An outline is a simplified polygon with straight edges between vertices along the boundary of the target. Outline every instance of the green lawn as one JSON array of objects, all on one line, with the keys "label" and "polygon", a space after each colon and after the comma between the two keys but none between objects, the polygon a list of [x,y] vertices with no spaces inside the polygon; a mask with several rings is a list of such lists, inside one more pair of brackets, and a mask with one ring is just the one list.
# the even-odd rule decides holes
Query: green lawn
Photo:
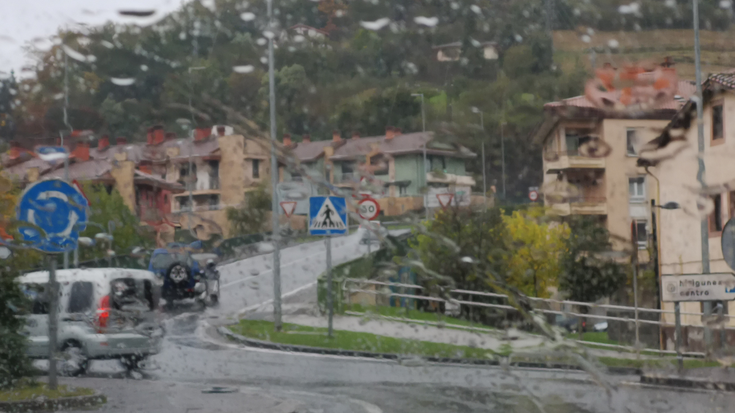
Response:
[{"label": "green lawn", "polygon": [[419,310],[413,309],[406,310],[406,308],[383,306],[366,306],[358,304],[346,304],[344,310],[368,314],[376,314],[378,315],[405,319],[406,322],[415,321],[427,321],[437,323],[443,323],[449,326],[453,325],[479,328],[492,329],[492,327],[462,319],[443,315],[439,313],[431,312],[424,312]]},{"label": "green lawn", "polygon": [[58,385],[57,390],[49,390],[45,383],[30,383],[25,381],[13,388],[5,390],[0,390],[0,402],[10,402],[31,400],[40,396],[51,399],[90,395],[94,394],[93,389],[69,387],[65,385]]},{"label": "green lawn", "polygon": [[228,327],[235,333],[251,338],[269,341],[276,343],[307,346],[323,348],[398,354],[432,357],[474,358],[492,358],[495,354],[489,350],[438,343],[392,338],[373,334],[335,330],[332,338],[327,337],[327,328],[308,327],[291,324],[283,324],[283,332],[275,332],[272,322],[260,320],[241,320],[240,324]]},{"label": "green lawn", "polygon": [[[624,367],[647,368],[677,368],[677,360],[673,357],[664,357],[657,359],[621,359],[609,357],[599,357],[598,360],[607,367]],[[709,367],[721,367],[721,364],[716,361],[709,361],[701,359],[684,359],[683,364],[685,369]]]}]

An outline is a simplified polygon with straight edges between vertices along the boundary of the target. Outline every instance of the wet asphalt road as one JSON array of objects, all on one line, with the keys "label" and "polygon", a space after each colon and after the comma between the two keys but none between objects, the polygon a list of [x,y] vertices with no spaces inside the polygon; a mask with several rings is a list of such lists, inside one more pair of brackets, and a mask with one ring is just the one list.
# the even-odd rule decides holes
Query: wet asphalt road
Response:
[{"label": "wet asphalt road", "polygon": [[[225,322],[231,314],[266,303],[272,298],[270,258],[270,254],[247,259],[221,268],[223,284],[221,306],[203,311],[192,304],[182,303],[166,322],[167,332],[161,353],[151,358],[142,373],[129,376],[113,361],[95,361],[88,377],[64,381],[102,389],[110,401],[101,409],[111,412],[155,411],[160,412],[212,411],[231,412],[443,412],[495,412],[499,413],[544,412],[726,412],[735,404],[735,394],[646,387],[637,384],[638,377],[601,375],[604,386],[596,383],[589,373],[545,370],[433,365],[417,362],[401,364],[391,361],[298,354],[246,348],[226,341],[218,336],[211,325]],[[323,241],[283,250],[283,293],[295,292],[286,301],[297,302],[312,300],[315,294],[314,280],[324,270]],[[335,240],[333,251],[335,262],[343,262],[365,251],[354,235]],[[201,391],[215,385],[229,387],[234,393],[210,394]]]}]

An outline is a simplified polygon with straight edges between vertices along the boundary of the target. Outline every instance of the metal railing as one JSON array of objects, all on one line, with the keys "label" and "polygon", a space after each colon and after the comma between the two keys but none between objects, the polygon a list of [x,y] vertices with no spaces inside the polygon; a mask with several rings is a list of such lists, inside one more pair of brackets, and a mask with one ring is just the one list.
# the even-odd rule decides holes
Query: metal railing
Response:
[{"label": "metal railing", "polygon": [[[423,286],[419,285],[363,279],[345,278],[342,282],[342,291],[346,292],[349,304],[350,294],[358,292],[367,294],[439,302],[462,306],[492,308],[515,311],[519,311],[518,307],[505,304],[497,304],[455,299],[449,299],[405,293],[405,289],[416,290],[425,290]],[[560,300],[523,296],[521,298],[530,302],[554,304],[565,306],[571,306],[606,309],[621,311],[654,313],[659,314],[676,314],[673,310],[652,309],[648,308],[605,304],[599,304],[566,300]],[[674,327],[673,323],[653,320],[619,317],[595,314],[586,314],[570,311],[554,310],[535,307],[532,310],[546,314],[555,314],[634,323],[637,331],[640,324],[647,324]],[[631,351],[640,351],[676,355],[676,351],[647,348],[641,349],[636,347],[592,342],[576,341],[584,345],[606,347]],[[507,300],[508,296],[504,294],[459,289],[448,290],[447,294],[461,294],[467,296],[498,298]],[[366,290],[361,287],[365,285],[371,285],[402,288],[404,292],[400,293],[387,290]],[[704,357],[705,353],[695,352],[683,352],[683,356],[696,357]],[[699,312],[680,312],[681,315],[703,316],[706,314]],[[702,325],[682,323],[682,326],[705,327]],[[723,314],[722,317],[728,320],[735,318],[735,316]],[[351,288],[347,284],[357,284],[362,286],[356,288]]]}]

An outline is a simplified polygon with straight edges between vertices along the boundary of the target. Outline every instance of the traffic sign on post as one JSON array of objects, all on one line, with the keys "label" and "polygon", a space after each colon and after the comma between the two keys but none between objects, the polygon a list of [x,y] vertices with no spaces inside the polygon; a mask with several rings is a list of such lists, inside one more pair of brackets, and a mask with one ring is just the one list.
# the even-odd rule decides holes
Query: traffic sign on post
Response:
[{"label": "traffic sign on post", "polygon": [[530,201],[535,202],[539,199],[539,191],[538,193],[539,188],[537,187],[529,187],[529,193],[528,195]]},{"label": "traffic sign on post", "polygon": [[373,220],[377,218],[380,212],[380,206],[378,202],[374,199],[367,196],[358,203],[358,213],[360,217],[366,220]]},{"label": "traffic sign on post", "polygon": [[665,302],[700,301],[712,301],[719,300],[724,301],[735,300],[735,274],[729,273],[712,273],[708,274],[667,275],[661,276],[661,300]]},{"label": "traffic sign on post", "polygon": [[23,193],[17,208],[17,219],[21,223],[18,228],[20,238],[16,240],[42,252],[49,253],[61,253],[76,249],[79,232],[83,231],[86,227],[88,211],[88,201],[78,188],[57,178],[38,182],[28,187]]},{"label": "traffic sign on post", "polygon": [[293,214],[297,205],[297,202],[293,201],[281,201],[280,205],[286,216],[289,217]]},{"label": "traffic sign on post", "polygon": [[454,197],[454,193],[439,193],[441,194],[436,194],[436,198],[437,198],[442,208],[445,208],[450,205]]},{"label": "traffic sign on post", "polygon": [[347,215],[345,198],[341,197],[328,196],[310,197],[309,228],[310,235],[340,235],[347,233]]}]

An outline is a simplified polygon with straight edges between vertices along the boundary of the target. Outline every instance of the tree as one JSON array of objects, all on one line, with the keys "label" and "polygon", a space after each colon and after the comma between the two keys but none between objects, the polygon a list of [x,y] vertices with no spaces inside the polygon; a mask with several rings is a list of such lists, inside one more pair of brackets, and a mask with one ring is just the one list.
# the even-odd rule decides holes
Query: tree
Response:
[{"label": "tree", "polygon": [[[90,203],[90,214],[87,220],[91,223],[79,236],[94,238],[97,233],[107,233],[111,222],[114,227],[112,233],[113,238],[112,249],[116,254],[120,255],[130,252],[134,247],[150,248],[155,245],[155,237],[152,231],[141,225],[138,217],[126,206],[120,193],[115,189],[108,191],[106,187],[102,185],[85,184],[83,189]],[[97,242],[94,247],[88,247],[80,246],[79,253],[80,261],[95,259],[104,257],[109,246],[104,242]]]},{"label": "tree", "polygon": [[508,231],[512,244],[511,251],[508,261],[508,272],[507,283],[526,295],[538,297],[549,297],[548,287],[557,285],[560,263],[565,248],[565,240],[568,235],[568,227],[545,219],[545,210],[540,207],[535,207],[520,211],[514,211],[511,216],[503,215],[503,220]]},{"label": "tree", "polygon": [[[609,232],[592,218],[584,216],[572,216],[567,223],[569,227],[569,234],[565,243],[566,252],[562,255],[559,285],[560,289],[565,292],[570,300],[591,303],[605,297],[609,297],[622,287],[626,279],[626,271],[623,265],[605,257],[611,246]],[[583,306],[579,311],[586,312],[588,308]]]},{"label": "tree", "polygon": [[231,233],[234,235],[244,235],[262,232],[267,220],[267,214],[271,211],[272,205],[272,201],[271,194],[266,191],[265,184],[260,184],[256,190],[247,193],[247,199],[244,205],[237,208],[233,207],[229,207],[226,211],[227,218],[231,226]]}]

